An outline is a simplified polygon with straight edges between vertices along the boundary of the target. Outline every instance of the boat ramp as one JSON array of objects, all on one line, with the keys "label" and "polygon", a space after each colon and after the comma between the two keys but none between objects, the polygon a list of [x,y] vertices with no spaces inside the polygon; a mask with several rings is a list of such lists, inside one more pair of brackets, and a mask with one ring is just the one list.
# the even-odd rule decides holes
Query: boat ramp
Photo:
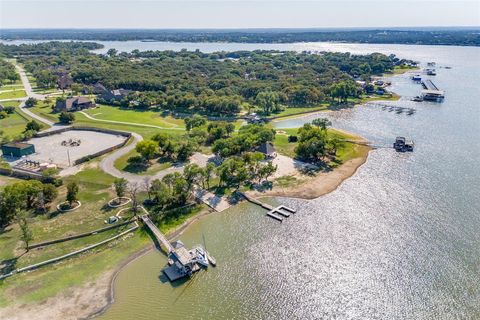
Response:
[{"label": "boat ramp", "polygon": [[239,192],[239,194],[243,196],[245,199],[251,203],[255,204],[269,211],[267,213],[266,215],[278,221],[283,222],[284,218],[288,218],[291,214],[296,213],[296,210],[288,207],[284,205],[281,205],[277,207],[274,207],[268,204],[262,202],[249,196],[245,193]]}]

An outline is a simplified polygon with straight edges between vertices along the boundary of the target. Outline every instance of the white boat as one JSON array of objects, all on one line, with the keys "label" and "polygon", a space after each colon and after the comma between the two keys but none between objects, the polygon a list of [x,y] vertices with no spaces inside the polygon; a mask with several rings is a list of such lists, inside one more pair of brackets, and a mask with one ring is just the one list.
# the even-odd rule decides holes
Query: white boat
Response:
[{"label": "white boat", "polygon": [[207,255],[204,249],[200,247],[198,247],[194,250],[196,250],[196,262],[201,265],[208,268],[209,264],[207,256]]},{"label": "white boat", "polygon": [[215,267],[216,265],[216,259],[211,255],[210,254],[210,253],[206,251],[207,258],[210,264]]},{"label": "white boat", "polygon": [[414,81],[418,81],[419,83],[422,79],[420,75],[415,75],[410,78]]}]

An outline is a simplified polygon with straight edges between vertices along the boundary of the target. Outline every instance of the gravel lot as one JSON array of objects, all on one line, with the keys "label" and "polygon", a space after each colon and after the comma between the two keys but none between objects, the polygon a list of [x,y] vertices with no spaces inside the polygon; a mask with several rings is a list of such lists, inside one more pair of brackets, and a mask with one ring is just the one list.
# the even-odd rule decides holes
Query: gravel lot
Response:
[{"label": "gravel lot", "polygon": [[[75,160],[79,159],[90,154],[92,154],[114,146],[123,142],[126,138],[122,136],[91,131],[81,131],[74,130],[39,138],[34,138],[28,141],[28,143],[32,143],[35,147],[36,153],[27,157],[31,160],[42,162],[51,162],[63,167],[69,166],[68,152],[70,156],[70,162],[73,164]],[[62,146],[62,141],[68,141],[71,140],[80,140],[80,146]]]}]

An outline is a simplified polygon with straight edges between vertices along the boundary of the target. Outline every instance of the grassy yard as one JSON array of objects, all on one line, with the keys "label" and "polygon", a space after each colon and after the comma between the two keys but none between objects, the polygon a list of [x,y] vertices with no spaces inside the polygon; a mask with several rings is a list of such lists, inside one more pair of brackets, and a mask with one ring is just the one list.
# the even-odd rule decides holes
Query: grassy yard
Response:
[{"label": "grassy yard", "polygon": [[18,107],[20,103],[19,101],[8,101],[1,104],[7,106],[13,106],[16,108],[15,113],[9,115],[5,118],[0,120],[0,128],[3,132],[6,137],[12,138],[17,136],[21,134],[25,129],[26,123],[32,119],[30,118],[20,111]]},{"label": "grassy yard", "polygon": [[[288,142],[288,136],[293,135],[297,135],[298,131],[298,128],[293,128],[291,129],[278,129],[277,133],[273,142],[276,149],[279,154],[285,155],[294,158],[295,156],[295,148],[297,143]],[[359,157],[364,151],[365,147],[363,146],[348,142],[344,142],[343,146],[338,149],[337,154],[336,161],[329,164],[332,168],[347,161]],[[331,137],[335,137],[342,140],[353,140],[357,139],[356,137],[334,129],[329,129],[328,133]]]},{"label": "grassy yard", "polygon": [[168,133],[172,135],[177,135],[186,133],[182,130],[176,130],[162,129],[123,124],[106,123],[92,120],[80,113],[76,112],[75,114],[76,120],[74,125],[95,127],[111,129],[116,130],[133,132],[137,133],[141,135],[145,138],[150,138],[157,133],[162,132]]},{"label": "grassy yard", "polygon": [[45,118],[54,122],[58,122],[58,115],[57,113],[53,113],[52,108],[52,104],[53,106],[54,102],[46,100],[42,100],[44,101],[38,101],[37,105],[33,107],[29,108],[30,111]]},{"label": "grassy yard", "polygon": [[26,93],[25,90],[21,89],[17,90],[18,89],[10,89],[15,91],[11,91],[6,89],[2,91],[0,91],[0,99],[15,99],[22,98],[26,97]]},{"label": "grassy yard", "polygon": [[419,67],[404,65],[400,65],[402,66],[395,66],[391,74],[402,74],[408,72],[408,71],[417,70],[419,69]]},{"label": "grassy yard", "polygon": [[[15,303],[38,302],[55,295],[73,286],[81,285],[89,281],[93,281],[104,272],[113,268],[130,255],[152,243],[151,239],[144,229],[140,229],[134,232],[105,245],[58,263],[40,268],[32,272],[18,274],[0,282],[0,307]],[[97,162],[91,162],[84,171],[67,178],[65,182],[76,181],[80,188],[79,199],[83,204],[78,210],[64,213],[58,213],[53,210],[48,214],[35,216],[29,219],[29,224],[34,236],[34,243],[80,233],[104,227],[106,218],[117,213],[119,209],[113,210],[107,207],[106,203],[115,196],[113,192],[112,185],[114,178],[104,173],[97,168]],[[19,239],[20,230],[15,223],[0,232],[0,268],[4,273],[8,267],[16,268],[61,255],[108,238],[125,230],[132,225],[126,226],[107,231],[96,235],[48,246],[41,249],[32,249],[26,254]],[[178,209],[167,217],[157,222],[161,230],[166,233],[173,230],[189,218],[206,209],[202,204],[190,208]],[[52,207],[65,199],[66,186],[61,186],[60,195]],[[0,183],[11,183],[10,178],[0,177]],[[140,194],[142,199],[146,195]]]},{"label": "grassy yard", "polygon": [[168,128],[178,127],[183,128],[185,122],[181,119],[176,119],[166,114],[162,115],[160,111],[127,109],[118,107],[102,105],[99,105],[93,109],[85,110],[86,113],[95,118],[103,120],[109,120],[142,124],[153,125]]},{"label": "grassy yard", "polygon": [[[287,117],[299,114],[315,112],[321,111],[328,110],[329,104],[325,103],[318,106],[312,107],[289,107],[278,113],[273,113],[270,115],[266,117],[268,118]],[[258,113],[261,114],[261,112]]]}]

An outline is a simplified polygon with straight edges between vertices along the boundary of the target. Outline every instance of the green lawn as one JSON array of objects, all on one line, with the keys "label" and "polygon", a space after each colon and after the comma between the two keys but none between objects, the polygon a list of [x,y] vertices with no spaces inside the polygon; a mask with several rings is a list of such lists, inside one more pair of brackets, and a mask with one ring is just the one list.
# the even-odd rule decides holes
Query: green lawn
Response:
[{"label": "green lawn", "polygon": [[[298,128],[293,128],[291,129],[278,129],[273,143],[278,153],[290,157],[295,158],[295,148],[298,143],[292,143],[288,142],[288,135],[297,135]],[[338,149],[337,154],[336,161],[329,164],[334,167],[349,160],[361,156],[364,151],[366,147],[352,143],[346,142]],[[355,140],[356,137],[334,129],[329,129],[328,133],[331,137],[335,137],[342,140]],[[278,131],[282,131],[286,133],[278,133]]]},{"label": "green lawn", "polygon": [[104,128],[115,130],[134,132],[139,134],[146,138],[150,138],[157,133],[162,132],[168,133],[172,135],[177,135],[186,133],[182,130],[177,130],[161,129],[131,125],[121,124],[117,124],[101,122],[89,119],[81,113],[76,112],[75,114],[76,120],[74,125],[95,127]]},{"label": "green lawn", "polygon": [[11,91],[6,89],[4,89],[8,91],[2,92],[0,90],[0,99],[15,99],[22,98],[26,97],[26,93],[25,90],[21,89],[20,90],[14,89],[12,89],[16,91]]},{"label": "green lawn", "polygon": [[[59,93],[63,93],[63,91],[56,88],[46,88],[36,87],[32,87],[32,89],[35,93],[44,94]],[[65,91],[65,93],[68,93],[70,91]]]},{"label": "green lawn", "polygon": [[6,84],[2,86],[0,86],[0,91],[10,90],[17,89],[23,89],[23,85],[21,82],[16,84]]},{"label": "green lawn", "polygon": [[97,105],[97,107],[93,109],[85,110],[85,112],[96,119],[107,120],[153,125],[168,128],[184,128],[184,121],[181,119],[176,119],[168,115],[162,115],[160,111],[144,110],[126,109],[118,107],[102,105]]},{"label": "green lawn", "polygon": [[0,119],[0,129],[3,131],[4,135],[10,138],[13,138],[21,134],[25,129],[26,123],[32,119],[25,115],[18,107],[20,103],[19,101],[8,101],[1,104],[7,106],[13,106],[16,108],[15,113],[9,114],[7,118]]},{"label": "green lawn", "polygon": [[[328,110],[328,108],[329,104],[325,103],[318,106],[312,107],[289,107],[278,113],[273,113],[266,117],[269,118],[286,117],[295,115],[300,114]],[[258,113],[261,114],[261,112]]]},{"label": "green lawn", "polygon": [[38,101],[37,105],[33,107],[29,108],[30,111],[45,118],[54,122],[58,122],[58,115],[57,113],[53,113],[52,108],[53,102],[43,100],[45,101]]},{"label": "green lawn", "polygon": [[414,70],[418,70],[419,68],[414,66],[402,65],[400,66],[395,66],[392,73],[390,74],[402,74],[409,71]]}]

